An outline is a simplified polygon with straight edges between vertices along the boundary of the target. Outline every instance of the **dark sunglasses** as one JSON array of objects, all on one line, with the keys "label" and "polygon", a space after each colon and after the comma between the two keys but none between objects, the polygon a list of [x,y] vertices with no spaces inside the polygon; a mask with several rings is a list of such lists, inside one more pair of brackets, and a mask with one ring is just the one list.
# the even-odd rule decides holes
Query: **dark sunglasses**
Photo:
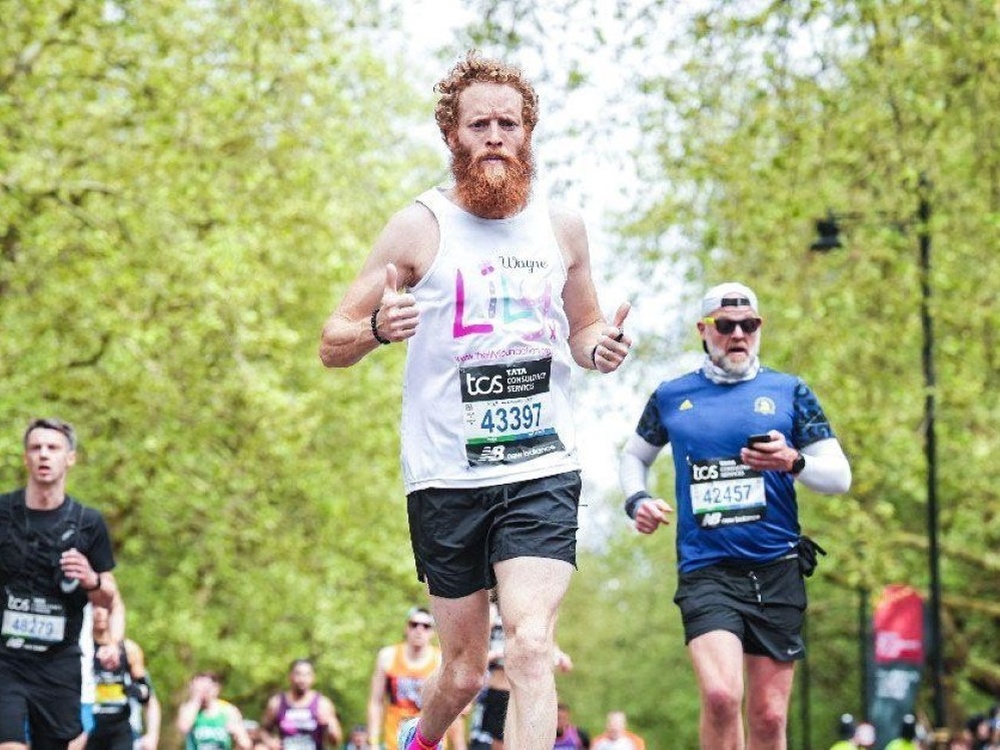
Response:
[{"label": "dark sunglasses", "polygon": [[433,625],[429,622],[413,621],[409,621],[408,625],[411,629],[422,628],[428,630],[432,629]]},{"label": "dark sunglasses", "polygon": [[759,329],[762,324],[762,318],[749,318],[741,320],[736,320],[723,318],[719,319],[711,317],[704,317],[704,322],[713,325],[720,334],[725,335],[729,335],[733,333],[738,325],[745,334],[753,334]]}]

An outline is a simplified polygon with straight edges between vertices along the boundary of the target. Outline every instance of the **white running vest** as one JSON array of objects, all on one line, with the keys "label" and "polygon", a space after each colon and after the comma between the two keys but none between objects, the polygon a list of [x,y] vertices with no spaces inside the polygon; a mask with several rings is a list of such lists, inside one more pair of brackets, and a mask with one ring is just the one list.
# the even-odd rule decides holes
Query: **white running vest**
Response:
[{"label": "white running vest", "polygon": [[567,274],[562,253],[554,234],[546,200],[533,200],[522,212],[508,219],[490,220],[472,215],[449,200],[438,187],[417,197],[437,218],[441,237],[437,254],[425,276],[411,290],[421,314],[416,334],[409,340],[403,387],[402,432],[402,464],[406,493],[425,488],[476,487],[534,479],[579,469],[570,401],[571,356],[568,345],[568,323],[561,298]]}]

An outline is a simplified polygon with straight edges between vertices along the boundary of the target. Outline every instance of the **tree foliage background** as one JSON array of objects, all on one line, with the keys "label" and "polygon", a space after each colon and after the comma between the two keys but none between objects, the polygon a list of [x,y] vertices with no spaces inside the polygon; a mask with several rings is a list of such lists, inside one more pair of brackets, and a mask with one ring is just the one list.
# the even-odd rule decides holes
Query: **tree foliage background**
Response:
[{"label": "tree foliage background", "polygon": [[401,84],[398,62],[374,48],[381,15],[364,3],[265,2],[100,3],[0,1],[0,278],[0,405],[5,485],[21,483],[20,430],[32,415],[56,413],[78,425],[83,446],[70,491],[104,511],[115,539],[132,635],[146,650],[155,680],[172,708],[195,669],[214,668],[227,676],[227,695],[255,717],[295,656],[314,656],[327,688],[349,718],[362,719],[365,683],[382,639],[398,635],[408,602],[419,595],[407,547],[396,464],[397,374],[401,351],[392,351],[346,375],[324,373],[317,356],[319,328],[382,223],[418,185],[440,177],[440,159],[426,149],[398,137],[400,122],[426,112],[425,102]]},{"label": "tree foliage background", "polygon": [[[401,500],[396,437],[401,350],[387,349],[347,372],[324,372],[315,358],[319,327],[389,214],[445,172],[440,154],[407,137],[409,124],[430,120],[430,92],[413,88],[404,56],[385,42],[395,9],[349,0],[161,3],[0,0],[0,416],[0,478],[11,488],[23,481],[19,431],[30,416],[55,413],[77,423],[84,441],[70,491],[104,511],[115,537],[131,635],[144,647],[170,717],[188,676],[199,667],[222,670],[228,696],[255,718],[294,656],[315,656],[322,685],[350,724],[361,719],[376,647],[397,637],[405,607],[423,596],[413,577]],[[852,460],[856,482],[845,498],[802,497],[803,526],[831,552],[811,582],[809,703],[795,697],[792,746],[826,742],[841,710],[859,711],[856,594],[893,581],[927,585],[926,507],[916,211],[918,176],[930,179],[940,518],[947,696],[952,724],[1000,696],[997,489],[991,473],[1000,417],[996,230],[1000,216],[1000,65],[997,8],[978,0],[691,3],[570,0],[551,5],[469,1],[476,20],[442,56],[448,64],[470,45],[535,62],[548,111],[585,106],[575,127],[540,134],[607,153],[633,181],[628,210],[605,221],[620,279],[634,291],[633,325],[645,335],[627,372],[607,388],[651,390],[685,352],[696,351],[690,304],[704,285],[735,276],[757,287],[766,319],[764,356],[769,365],[802,374],[818,393]],[[619,498],[612,493],[587,512],[605,527],[602,543],[583,555],[558,634],[577,667],[558,681],[578,720],[596,732],[611,708],[623,708],[654,748],[695,747],[697,701],[673,603],[673,533],[638,540],[621,520]],[[839,252],[810,255],[814,219],[829,209],[851,214]],[[672,483],[664,460],[655,481],[667,496]]]}]

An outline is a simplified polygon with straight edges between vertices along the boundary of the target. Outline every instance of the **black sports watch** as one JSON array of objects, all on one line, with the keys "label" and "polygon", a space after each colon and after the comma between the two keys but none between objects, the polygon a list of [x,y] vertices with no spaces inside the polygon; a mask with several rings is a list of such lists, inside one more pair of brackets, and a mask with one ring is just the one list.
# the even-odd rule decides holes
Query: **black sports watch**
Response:
[{"label": "black sports watch", "polygon": [[805,468],[806,460],[805,456],[799,451],[797,456],[794,460],[791,467],[791,473],[797,475]]}]

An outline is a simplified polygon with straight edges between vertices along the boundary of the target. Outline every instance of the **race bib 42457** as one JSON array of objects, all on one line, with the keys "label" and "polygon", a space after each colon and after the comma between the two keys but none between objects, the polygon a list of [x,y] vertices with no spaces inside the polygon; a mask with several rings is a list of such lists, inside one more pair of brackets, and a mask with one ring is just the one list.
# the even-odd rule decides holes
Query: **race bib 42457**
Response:
[{"label": "race bib 42457", "polygon": [[724,458],[690,462],[691,475],[690,496],[693,513],[699,527],[707,529],[759,521],[764,517],[766,510],[766,496],[762,475],[741,462],[738,458]]}]

